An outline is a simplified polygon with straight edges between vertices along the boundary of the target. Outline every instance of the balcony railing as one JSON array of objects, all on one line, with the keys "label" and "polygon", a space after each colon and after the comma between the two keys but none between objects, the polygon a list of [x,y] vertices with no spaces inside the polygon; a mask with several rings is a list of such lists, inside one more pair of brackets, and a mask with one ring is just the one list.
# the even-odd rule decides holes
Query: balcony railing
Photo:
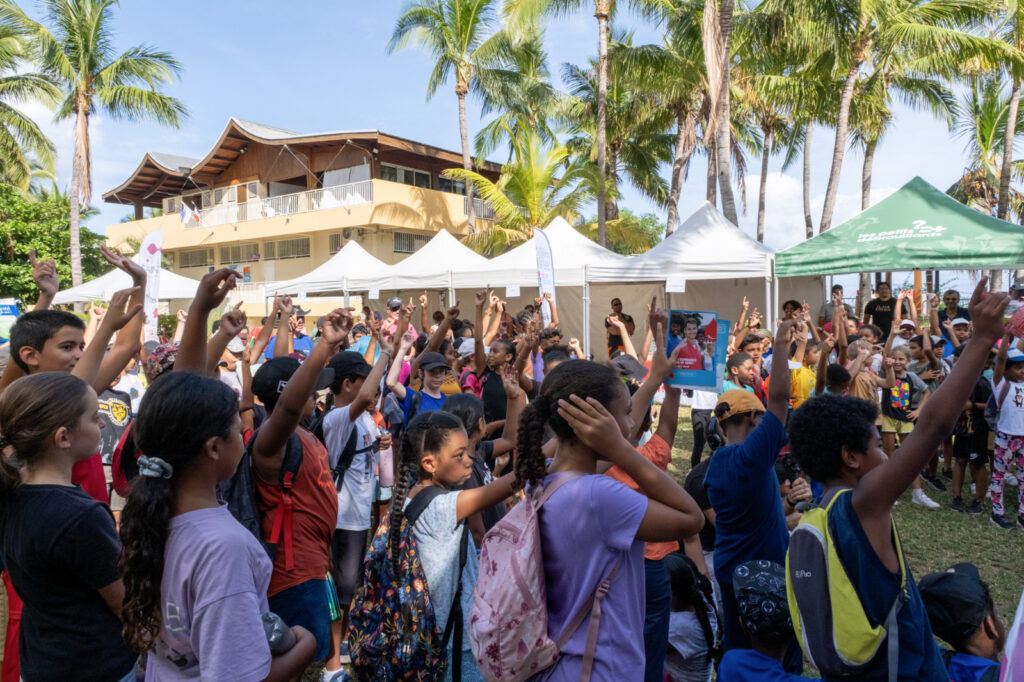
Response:
[{"label": "balcony railing", "polygon": [[293,215],[300,213],[372,203],[373,199],[373,185],[371,179],[358,182],[237,203],[224,204],[200,210],[200,223],[189,222],[186,227],[208,227],[264,218]]},{"label": "balcony railing", "polygon": [[[494,220],[495,215],[493,209],[486,203],[480,199],[474,198],[474,212],[476,217],[487,220]],[[469,212],[469,197],[463,197],[463,203],[464,215],[468,216]]]}]

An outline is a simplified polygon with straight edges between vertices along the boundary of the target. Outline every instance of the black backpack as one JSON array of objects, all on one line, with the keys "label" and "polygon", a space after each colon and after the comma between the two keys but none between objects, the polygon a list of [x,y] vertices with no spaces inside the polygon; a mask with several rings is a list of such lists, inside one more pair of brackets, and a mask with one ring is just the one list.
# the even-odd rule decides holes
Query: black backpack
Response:
[{"label": "black backpack", "polygon": [[[332,470],[332,476],[336,485],[336,490],[341,491],[345,474],[357,455],[372,451],[380,451],[380,438],[375,439],[368,445],[362,448],[358,448],[358,429],[354,423],[349,437],[340,455],[337,463]],[[327,410],[313,420],[310,424],[309,429],[316,438],[327,447],[323,426],[323,422],[330,410]],[[414,397],[413,404],[414,408],[418,407],[418,401]],[[339,409],[345,409],[346,405]]]},{"label": "black backpack", "polygon": [[217,498],[226,501],[231,514],[260,541],[272,561],[276,555],[279,538],[284,540],[286,547],[286,555],[290,555],[291,535],[290,523],[282,524],[286,511],[291,505],[290,490],[303,460],[303,446],[301,438],[297,433],[292,433],[286,445],[285,456],[279,475],[279,481],[283,489],[280,503],[278,507],[278,523],[275,532],[269,540],[264,540],[261,531],[262,516],[256,490],[251,451],[260,431],[256,431],[247,445],[235,473],[230,479],[217,483]]}]

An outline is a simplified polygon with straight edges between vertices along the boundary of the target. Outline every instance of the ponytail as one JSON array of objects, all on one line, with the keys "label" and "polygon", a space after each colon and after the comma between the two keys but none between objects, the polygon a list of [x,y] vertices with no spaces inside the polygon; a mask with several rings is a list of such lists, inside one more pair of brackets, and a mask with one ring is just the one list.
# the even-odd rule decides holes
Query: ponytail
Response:
[{"label": "ponytail", "polygon": [[85,403],[91,389],[84,381],[66,372],[46,372],[24,377],[12,383],[0,396],[0,512],[5,509],[11,494],[21,483],[20,468],[34,465],[47,450],[54,434],[61,428],[75,429],[86,412],[98,409],[94,394],[90,405]]},{"label": "ponytail", "polygon": [[154,463],[134,481],[121,517],[120,534],[123,548],[119,567],[124,581],[125,595],[122,613],[124,639],[130,648],[140,654],[150,649],[161,629],[161,607],[160,592],[171,513],[174,505],[178,482],[204,451],[210,438],[228,438],[238,415],[237,398],[231,389],[218,380],[183,372],[172,372],[162,376],[152,384],[143,399],[135,425],[137,447]]}]

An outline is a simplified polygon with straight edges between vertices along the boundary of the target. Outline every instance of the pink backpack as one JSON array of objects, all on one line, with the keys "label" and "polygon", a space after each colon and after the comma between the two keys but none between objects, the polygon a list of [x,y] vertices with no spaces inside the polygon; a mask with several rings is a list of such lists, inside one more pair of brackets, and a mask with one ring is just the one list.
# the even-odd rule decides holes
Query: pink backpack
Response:
[{"label": "pink backpack", "polygon": [[482,677],[489,682],[522,682],[555,664],[561,650],[590,613],[589,626],[580,682],[587,682],[590,678],[595,654],[602,602],[618,569],[618,559],[609,574],[596,589],[591,600],[570,620],[556,642],[548,634],[548,618],[539,512],[543,504],[564,484],[584,476],[581,472],[563,472],[545,489],[537,486],[488,532],[483,539],[479,561],[479,574],[469,615],[469,632],[473,653]]}]

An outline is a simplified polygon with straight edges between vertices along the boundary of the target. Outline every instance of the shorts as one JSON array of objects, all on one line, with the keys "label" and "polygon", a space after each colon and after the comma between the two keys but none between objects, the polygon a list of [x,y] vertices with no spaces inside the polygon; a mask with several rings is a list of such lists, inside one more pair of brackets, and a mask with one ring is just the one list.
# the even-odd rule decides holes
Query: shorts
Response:
[{"label": "shorts", "polygon": [[953,447],[953,456],[957,461],[969,462],[972,467],[984,466],[990,460],[990,452],[988,446],[988,431],[972,434],[958,434],[954,436]]},{"label": "shorts", "polygon": [[328,601],[327,583],[326,579],[312,579],[284,590],[268,598],[269,610],[278,615],[289,627],[302,626],[314,635],[317,646],[314,660],[323,660],[328,656],[330,644],[330,617]]},{"label": "shorts", "polygon": [[912,433],[914,429],[914,423],[907,421],[901,421],[883,414],[882,419],[882,425],[881,429],[882,433],[894,433],[900,435],[904,435]]},{"label": "shorts", "polygon": [[366,553],[369,530],[355,531],[340,529],[335,529],[331,543],[331,573],[336,587],[339,603],[344,610],[350,607],[356,589],[362,581],[363,575],[363,560]]}]

